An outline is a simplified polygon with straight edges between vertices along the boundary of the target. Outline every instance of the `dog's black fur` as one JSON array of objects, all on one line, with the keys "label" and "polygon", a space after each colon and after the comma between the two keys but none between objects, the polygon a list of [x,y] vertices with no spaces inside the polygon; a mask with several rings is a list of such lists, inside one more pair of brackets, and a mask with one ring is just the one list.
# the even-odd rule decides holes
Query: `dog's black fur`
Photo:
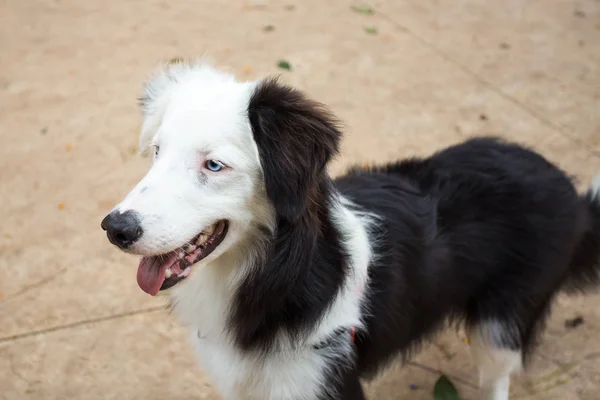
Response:
[{"label": "dog's black fur", "polygon": [[326,163],[337,153],[340,134],[334,118],[321,106],[305,98],[302,94],[271,79],[258,86],[247,110],[263,166],[266,191],[279,217],[276,232],[266,232],[266,249],[255,272],[246,278],[237,292],[229,324],[241,349],[269,351],[275,335],[284,331],[296,338],[313,329],[330,306],[348,273],[348,261],[341,244],[345,235],[329,216],[333,198],[338,192],[355,203],[359,210],[377,215],[370,232],[374,257],[369,270],[369,286],[363,306],[366,329],[356,335],[353,367],[334,366],[332,373],[338,375],[339,399],[363,399],[359,377],[370,377],[396,356],[407,357],[449,322],[463,323],[471,329],[492,319],[506,327],[497,345],[529,354],[534,347],[556,295],[563,289],[584,290],[596,288],[600,282],[600,201],[591,194],[579,196],[568,176],[535,152],[497,138],[475,138],[424,159],[415,159],[368,169],[357,168],[332,182],[326,173]]},{"label": "dog's black fur", "polygon": [[297,91],[279,85],[276,80],[266,80],[256,90],[249,105],[248,113],[261,159],[267,195],[273,204],[278,217],[276,232],[270,232],[264,227],[266,248],[259,251],[259,265],[245,278],[236,295],[237,301],[230,319],[237,343],[243,349],[259,349],[268,351],[276,334],[283,329],[293,336],[314,327],[333,300],[347,274],[347,262],[341,242],[342,235],[330,219],[330,205],[333,186],[325,171],[326,164],[337,151],[341,134],[337,128],[335,119],[320,105],[307,99]]}]

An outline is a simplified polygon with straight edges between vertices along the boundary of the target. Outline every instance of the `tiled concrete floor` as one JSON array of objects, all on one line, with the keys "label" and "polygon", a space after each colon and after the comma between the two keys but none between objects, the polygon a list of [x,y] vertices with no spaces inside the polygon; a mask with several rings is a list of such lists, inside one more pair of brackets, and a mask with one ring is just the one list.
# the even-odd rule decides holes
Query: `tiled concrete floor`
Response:
[{"label": "tiled concrete floor", "polygon": [[[147,161],[134,157],[139,120],[136,99],[143,81],[161,59],[204,54],[246,79],[282,72],[284,79],[331,106],[347,126],[342,156],[331,169],[336,174],[353,162],[375,162],[428,153],[476,134],[496,134],[531,145],[581,179],[582,189],[600,167],[600,2],[596,0],[392,0],[372,0],[373,16],[351,11],[354,2],[340,0],[146,1],[4,0],[0,4],[0,200],[0,394],[6,399],[218,399],[204,375],[197,369],[184,332],[174,317],[163,311],[161,300],[144,296],[135,283],[135,259],[111,249],[99,227],[100,219],[143,173]],[[561,298],[529,372],[514,383],[513,399],[600,399],[600,295],[583,298]],[[431,389],[441,370],[454,378],[465,399],[475,400],[475,372],[465,345],[450,332],[402,369],[394,369],[368,388],[373,399],[432,399]],[[573,331],[564,327],[564,319],[582,315],[586,323]],[[276,69],[278,59],[288,59],[292,65],[291,73]],[[368,34],[364,27],[376,27],[377,34]],[[420,388],[411,392],[410,383]]]}]

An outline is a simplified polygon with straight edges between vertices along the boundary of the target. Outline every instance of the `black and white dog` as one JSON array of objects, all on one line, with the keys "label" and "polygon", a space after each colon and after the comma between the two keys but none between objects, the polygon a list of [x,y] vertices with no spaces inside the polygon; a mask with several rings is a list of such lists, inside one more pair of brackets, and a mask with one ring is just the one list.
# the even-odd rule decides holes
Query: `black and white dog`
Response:
[{"label": "black and white dog", "polygon": [[192,328],[195,351],[225,399],[365,399],[359,379],[372,377],[394,359],[404,359],[451,322],[466,326],[479,372],[483,399],[508,400],[510,374],[518,370],[535,346],[558,292],[594,289],[600,284],[600,179],[586,195],[579,196],[568,176],[541,156],[518,145],[491,138],[476,138],[423,159],[413,159],[367,169],[358,168],[332,181],[326,171],[327,164],[337,152],[341,134],[335,119],[326,108],[274,79],[243,83],[204,64],[175,63],[168,66],[147,83],[142,100],[144,118],[139,147],[154,152],[153,166],[131,193],[101,222],[111,242],[127,252],[142,255],[136,278],[141,289],[153,296],[167,288],[177,314]]}]

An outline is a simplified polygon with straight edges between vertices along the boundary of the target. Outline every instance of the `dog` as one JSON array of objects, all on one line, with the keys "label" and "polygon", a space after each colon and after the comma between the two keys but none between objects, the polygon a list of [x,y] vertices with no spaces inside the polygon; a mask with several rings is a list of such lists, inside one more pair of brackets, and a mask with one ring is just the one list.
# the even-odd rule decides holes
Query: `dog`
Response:
[{"label": "dog", "polygon": [[508,400],[510,375],[520,370],[536,346],[555,297],[562,292],[586,292],[600,286],[600,177],[585,194],[578,194],[570,177],[531,149],[493,137],[476,137],[438,152],[427,158],[414,158],[383,165],[350,169],[345,175],[332,179],[325,168],[338,151],[341,136],[340,123],[326,107],[273,77],[245,83],[204,63],[176,62],[166,66],[146,83],[141,102],[143,117],[139,148],[155,158],[148,174],[101,222],[110,242],[126,252],[142,256],[136,276],[140,289],[153,296],[168,291],[174,310],[190,329],[195,352],[225,399],[296,400],[328,399],[351,400],[366,399],[360,381],[374,377],[394,360],[405,360],[451,323],[465,327],[480,374],[481,399]]}]

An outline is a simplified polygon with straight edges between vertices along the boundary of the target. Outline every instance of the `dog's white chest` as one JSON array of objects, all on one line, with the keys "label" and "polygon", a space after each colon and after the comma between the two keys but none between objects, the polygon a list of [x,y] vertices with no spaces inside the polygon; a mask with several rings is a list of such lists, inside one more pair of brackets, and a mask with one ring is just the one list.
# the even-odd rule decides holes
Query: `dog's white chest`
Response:
[{"label": "dog's white chest", "polygon": [[197,330],[193,338],[193,345],[204,370],[218,387],[225,400],[302,400],[315,399],[323,389],[322,385],[327,366],[326,350],[317,350],[309,347],[304,349],[274,352],[262,357],[251,354],[244,354],[235,349],[232,345],[226,342],[217,342],[198,337]]},{"label": "dog's white chest", "polygon": [[325,382],[332,383],[329,367],[339,367],[341,362],[353,363],[353,346],[349,329],[337,346],[318,348],[312,347],[344,328],[362,328],[361,306],[368,280],[368,267],[371,256],[368,238],[364,227],[366,223],[343,206],[339,205],[333,209],[337,221],[347,234],[345,245],[348,249],[351,270],[331,305],[324,313],[316,327],[302,339],[303,346],[289,343],[283,331],[279,350],[273,348],[265,354],[241,351],[227,335],[226,320],[231,310],[231,294],[239,281],[233,271],[240,271],[239,265],[230,265],[222,259],[197,271],[182,285],[175,286],[172,291],[175,309],[186,324],[192,328],[192,343],[201,365],[225,400],[315,400],[321,393],[335,388],[325,386]]}]

